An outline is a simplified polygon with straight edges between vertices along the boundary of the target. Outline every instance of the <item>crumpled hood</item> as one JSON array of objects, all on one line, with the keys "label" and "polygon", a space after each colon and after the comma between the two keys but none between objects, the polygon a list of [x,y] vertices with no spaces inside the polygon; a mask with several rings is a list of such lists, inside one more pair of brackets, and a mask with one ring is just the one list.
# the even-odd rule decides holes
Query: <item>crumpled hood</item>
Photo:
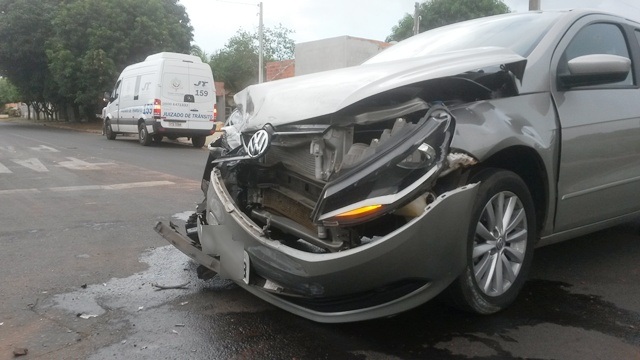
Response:
[{"label": "crumpled hood", "polygon": [[484,47],[388,62],[369,64],[322,72],[250,86],[235,95],[234,99],[244,112],[245,122],[243,131],[250,131],[258,129],[269,123],[275,126],[292,123],[334,113],[358,101],[389,90],[427,80],[456,75],[465,72],[491,66],[521,63],[517,68],[521,72],[514,75],[521,79],[526,59],[505,48]]}]

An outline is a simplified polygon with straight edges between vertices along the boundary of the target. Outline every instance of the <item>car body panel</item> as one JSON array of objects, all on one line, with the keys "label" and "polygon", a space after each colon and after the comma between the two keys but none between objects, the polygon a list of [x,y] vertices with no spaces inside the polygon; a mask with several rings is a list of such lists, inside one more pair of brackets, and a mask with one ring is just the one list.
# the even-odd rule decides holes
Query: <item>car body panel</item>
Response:
[{"label": "car body panel", "polygon": [[[247,115],[244,131],[258,130],[268,123],[274,126],[307,120],[334,113],[367,97],[400,87],[422,81],[456,75],[460,73],[486,67],[520,63],[526,60],[508,49],[495,48],[478,48],[435,56],[397,61],[391,66],[385,63],[379,64],[369,64],[296,77],[284,80],[250,86],[233,97],[240,108],[244,108]],[[325,90],[331,88],[330,93]],[[290,104],[297,104],[293,108]]]},{"label": "car body panel", "polygon": [[[423,215],[413,221],[403,230],[355,249],[331,254],[311,254],[282,246],[279,242],[267,239],[235,206],[216,179],[217,175],[213,175],[209,190],[220,196],[212,197],[217,215],[208,212],[208,224],[221,223],[228,224],[228,229],[220,233],[220,225],[206,225],[198,227],[203,250],[183,245],[180,249],[210,268],[223,274],[225,255],[220,255],[220,248],[232,233],[232,242],[243,244],[234,251],[247,251],[251,257],[251,268],[277,284],[293,284],[303,292],[310,292],[318,296],[338,296],[381,288],[396,281],[408,278],[424,279],[425,285],[405,296],[417,306],[438,294],[454,279],[464,266],[465,241],[471,208],[464,206],[477,195],[477,184],[472,184],[443,195],[435,201]],[[245,284],[240,273],[232,271],[226,274],[235,282],[268,301],[300,315],[322,322],[335,322],[356,321],[395,314],[404,303],[403,299],[395,299],[369,308],[344,311],[314,311],[298,306],[259,287]],[[345,273],[344,280],[336,279],[333,275],[336,271]],[[226,256],[235,257],[240,256],[225,250]],[[205,249],[216,249],[214,254],[207,254]],[[172,242],[169,236],[159,231],[168,241]],[[232,219],[239,216],[245,218],[240,221]],[[444,217],[451,220],[446,222],[441,221]],[[425,253],[425,246],[431,250]],[[208,261],[206,255],[211,256]]]},{"label": "car body panel", "polygon": [[[637,107],[630,104],[640,104],[640,92],[634,80],[632,85],[606,85],[564,90],[554,84],[552,92],[559,116],[563,140],[559,166],[558,187],[558,201],[555,231],[560,232],[640,210],[640,194],[636,191],[640,181],[640,160],[638,142],[640,134],[640,114]],[[559,44],[552,61],[550,75],[556,76],[562,54],[580,31],[588,26],[607,24],[620,24],[619,19],[603,15],[588,15],[576,21]],[[606,39],[607,43],[602,46],[608,51],[627,51],[610,49],[615,45],[613,39]],[[598,46],[593,39],[588,39],[592,47]],[[623,40],[625,36],[621,29],[619,35]]]},{"label": "car body panel", "polygon": [[[560,145],[560,140],[557,116],[554,109],[553,101],[548,93],[533,93],[505,99],[499,99],[474,103],[452,109],[452,113],[456,118],[456,133],[452,142],[452,148],[460,149],[470,154],[480,162],[486,161],[497,153],[506,149],[523,146],[535,150],[536,155],[546,171],[544,175],[546,183],[551,184],[555,183]],[[550,200],[546,204],[546,216],[544,225],[540,233],[543,237],[552,234],[556,201]],[[555,187],[551,186],[547,189],[548,199],[555,199]]]}]

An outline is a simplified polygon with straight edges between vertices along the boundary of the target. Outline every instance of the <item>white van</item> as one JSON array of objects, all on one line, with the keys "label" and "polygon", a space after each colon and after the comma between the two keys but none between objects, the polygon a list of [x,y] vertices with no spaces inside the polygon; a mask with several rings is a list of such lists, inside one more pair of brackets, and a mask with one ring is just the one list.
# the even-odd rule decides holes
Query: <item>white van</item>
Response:
[{"label": "white van", "polygon": [[109,102],[103,111],[104,133],[108,139],[114,140],[117,134],[137,133],[141,144],[146,146],[153,142],[160,142],[165,136],[171,139],[182,137],[190,138],[194,147],[203,147],[207,137],[215,132],[216,106],[216,96],[213,75],[209,65],[202,62],[199,57],[177,53],[163,52],[146,57],[145,61],[126,67],[118,79],[111,94],[107,93]]}]

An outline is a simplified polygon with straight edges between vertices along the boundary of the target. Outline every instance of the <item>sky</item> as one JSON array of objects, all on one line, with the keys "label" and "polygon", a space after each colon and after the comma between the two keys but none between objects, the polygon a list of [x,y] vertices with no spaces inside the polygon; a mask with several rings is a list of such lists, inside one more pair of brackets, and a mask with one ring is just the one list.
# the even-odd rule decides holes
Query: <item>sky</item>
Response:
[{"label": "sky", "polygon": [[[265,27],[274,27],[279,24],[294,31],[291,38],[297,43],[317,40],[345,35],[383,41],[391,32],[392,27],[406,14],[413,14],[415,0],[263,0],[263,22]],[[194,30],[194,43],[210,54],[224,47],[228,39],[241,29],[252,32],[257,30],[259,22],[259,1],[245,0],[179,0],[185,7]],[[540,0],[542,10],[563,9],[578,7],[589,7],[623,14],[627,17],[640,21],[640,0]],[[528,10],[529,0],[502,0],[512,11],[523,12]]]}]

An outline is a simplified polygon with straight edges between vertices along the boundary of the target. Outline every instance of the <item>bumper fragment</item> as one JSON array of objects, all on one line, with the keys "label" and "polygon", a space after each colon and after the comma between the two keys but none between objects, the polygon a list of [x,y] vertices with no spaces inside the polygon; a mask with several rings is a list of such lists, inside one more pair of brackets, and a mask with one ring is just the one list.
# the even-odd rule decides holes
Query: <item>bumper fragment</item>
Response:
[{"label": "bumper fragment", "polygon": [[182,252],[200,264],[217,273],[220,273],[220,264],[219,260],[202,252],[202,251],[195,246],[189,238],[181,234],[175,229],[159,221],[153,229],[166,240]]},{"label": "bumper fragment", "polygon": [[[212,182],[209,187],[207,217],[209,225],[199,223],[198,230],[202,250],[187,237],[161,222],[154,229],[165,239],[195,261],[225,278],[229,278],[241,287],[269,303],[295,314],[314,321],[326,323],[350,322],[390,316],[417,307],[439,294],[460,274],[465,263],[467,229],[471,206],[477,194],[477,184],[470,184],[441,195],[425,209],[425,213],[411,221],[406,227],[373,242],[347,251],[325,254],[313,254],[295,250],[263,236],[254,224],[227,201],[225,188],[217,187],[216,176],[212,176]],[[251,282],[247,277],[233,275],[233,268],[243,266],[253,274]],[[228,247],[233,243],[243,246],[240,250]],[[294,297],[290,290],[300,293]],[[244,257],[234,256],[243,253]],[[300,291],[308,293],[301,296]]]}]

